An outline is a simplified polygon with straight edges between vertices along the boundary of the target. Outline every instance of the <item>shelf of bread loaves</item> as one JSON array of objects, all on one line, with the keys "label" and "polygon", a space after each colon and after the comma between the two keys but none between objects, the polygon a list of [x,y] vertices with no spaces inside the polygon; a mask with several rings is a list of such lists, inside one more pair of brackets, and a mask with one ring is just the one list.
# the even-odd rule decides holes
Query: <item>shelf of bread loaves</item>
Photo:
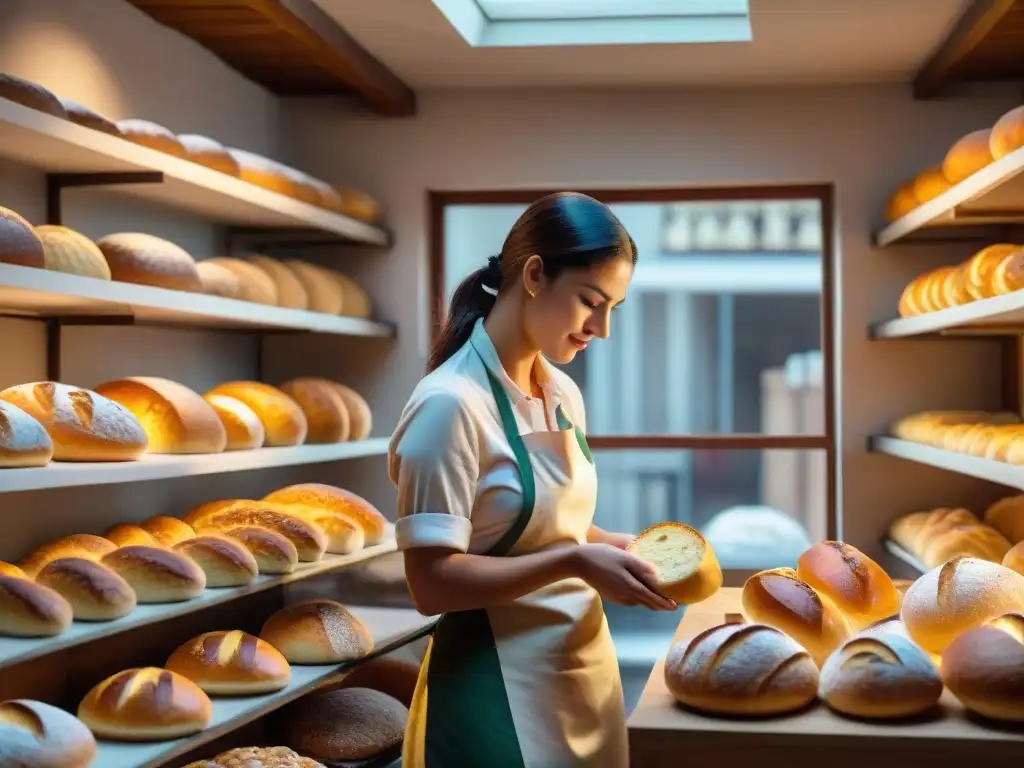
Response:
[{"label": "shelf of bread loaves", "polygon": [[0,430],[0,492],[139,481],[324,462],[382,454],[387,450],[387,438],[369,439],[373,416],[364,399],[348,386],[323,378],[296,378],[276,387],[253,381],[224,382],[202,395],[177,382],[157,377],[131,377],[104,382],[92,390],[51,382],[35,382],[0,390],[0,422],[10,428]]},{"label": "shelf of bread loaves", "polygon": [[150,120],[130,119],[114,122],[71,100],[61,99],[40,86],[9,75],[0,75],[0,156],[53,173],[105,173],[155,171],[163,173],[163,182],[110,185],[117,193],[149,199],[222,222],[258,227],[312,228],[346,240],[375,245],[388,245],[390,235],[379,225],[380,205],[367,194],[353,189],[333,186],[274,160],[244,150],[226,147],[211,138],[195,134],[176,134]]},{"label": "shelf of bread loaves", "polygon": [[936,236],[935,228],[942,228],[942,234],[955,235],[958,227],[1024,221],[1024,105],[1006,113],[990,128],[971,132],[954,143],[940,164],[928,168],[899,187],[887,201],[883,215],[889,224],[875,235],[875,243],[881,247],[922,235]]},{"label": "shelf of bread loaves", "polygon": [[[5,702],[0,707],[12,716],[0,719],[0,754],[17,759],[19,765],[59,765],[63,768],[154,768],[196,751],[221,736],[289,705],[278,721],[289,745],[311,759],[344,760],[371,758],[399,750],[408,713],[407,704],[375,688],[346,686],[345,677],[364,666],[368,669],[382,655],[423,635],[434,622],[409,609],[349,607],[321,598],[287,606],[267,617],[258,637],[235,629],[208,632],[184,642],[159,666],[126,669],[96,683],[80,701],[75,715],[37,702]],[[250,747],[217,755],[215,764],[226,768],[252,764],[244,760],[266,755],[270,766],[276,758],[291,757],[283,746],[273,752]],[[38,717],[46,727],[25,739],[26,719],[19,712]],[[372,684],[373,675],[362,675],[361,685]],[[329,689],[314,690],[329,681]]]}]

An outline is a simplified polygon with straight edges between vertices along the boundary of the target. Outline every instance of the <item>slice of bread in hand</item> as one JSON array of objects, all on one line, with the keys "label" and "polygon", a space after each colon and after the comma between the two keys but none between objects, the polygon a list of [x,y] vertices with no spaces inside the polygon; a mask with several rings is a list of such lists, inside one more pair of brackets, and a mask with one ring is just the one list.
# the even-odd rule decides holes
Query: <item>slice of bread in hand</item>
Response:
[{"label": "slice of bread in hand", "polygon": [[722,585],[722,572],[713,550],[710,545],[698,531],[684,524],[673,522],[665,522],[653,526],[638,534],[630,545],[628,551],[653,565],[657,574],[657,582],[653,586],[661,594],[679,604],[693,604],[705,600],[716,592]]}]

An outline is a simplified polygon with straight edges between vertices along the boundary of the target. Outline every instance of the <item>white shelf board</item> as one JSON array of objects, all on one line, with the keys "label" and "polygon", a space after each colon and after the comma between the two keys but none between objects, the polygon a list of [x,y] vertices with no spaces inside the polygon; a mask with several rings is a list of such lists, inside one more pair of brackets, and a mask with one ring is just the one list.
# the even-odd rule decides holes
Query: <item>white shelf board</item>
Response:
[{"label": "white shelf board", "polygon": [[0,637],[0,670],[77,646],[144,626],[174,619],[178,617],[273,588],[332,572],[397,551],[393,536],[393,528],[389,528],[389,539],[383,543],[346,555],[326,555],[318,562],[300,563],[293,573],[280,575],[260,575],[251,583],[242,587],[206,589],[197,597],[183,602],[159,604],[140,604],[128,615],[110,622],[73,622],[70,628],[60,635],[49,638],[26,638]]},{"label": "white shelf board", "polygon": [[344,239],[372,245],[389,245],[389,235],[385,230],[257,186],[198,164],[168,155],[24,106],[5,99],[0,99],[0,157],[29,165],[49,173],[96,173],[158,171],[164,174],[163,183],[112,185],[108,189],[127,195],[148,199],[224,223],[250,227],[312,228]]},{"label": "white shelf board", "polygon": [[[876,245],[885,246],[924,235],[926,231],[938,228],[955,229],[965,227],[1006,223],[1024,223],[1024,146],[1001,158],[877,232],[874,239]],[[935,231],[926,233],[934,237]]]},{"label": "white shelf board", "polygon": [[[194,736],[172,741],[148,743],[132,743],[100,741],[94,765],[104,768],[155,768],[190,753],[214,740],[270,713],[314,690],[322,683],[358,666],[364,660],[329,666],[291,666],[291,684],[282,691],[267,695],[232,698],[212,697],[213,717],[207,729]],[[397,609],[351,606],[350,610],[370,631],[375,641],[375,652],[369,658],[400,646],[420,636],[437,620],[425,617],[411,609]]]},{"label": "white shelf board", "polygon": [[124,318],[126,322],[210,328],[239,328],[387,338],[395,336],[394,327],[384,323],[307,311],[283,308],[208,295],[92,278],[41,269],[5,264],[0,264],[0,313],[39,317],[105,317]]},{"label": "white shelf board", "polygon": [[872,451],[889,455],[972,477],[989,481],[1013,488],[1024,489],[1024,467],[941,449],[888,436],[872,437],[870,444]]},{"label": "white shelf board", "polygon": [[1024,334],[1024,290],[916,316],[895,319],[874,325],[871,329],[871,337],[877,339],[900,338],[934,334],[949,335],[989,335]]},{"label": "white shelf board", "polygon": [[923,574],[930,570],[924,564],[908,551],[894,541],[887,539],[882,539],[883,548],[895,557],[911,567],[918,573]]}]

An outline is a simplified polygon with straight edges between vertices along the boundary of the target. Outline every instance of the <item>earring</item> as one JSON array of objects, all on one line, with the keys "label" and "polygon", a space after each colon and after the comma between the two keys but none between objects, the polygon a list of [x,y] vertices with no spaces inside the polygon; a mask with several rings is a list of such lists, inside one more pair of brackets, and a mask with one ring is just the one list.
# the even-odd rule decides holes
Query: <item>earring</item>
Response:
[{"label": "earring", "polygon": [[534,290],[528,289],[527,288],[527,292],[530,297],[531,298],[535,298],[537,294]]}]

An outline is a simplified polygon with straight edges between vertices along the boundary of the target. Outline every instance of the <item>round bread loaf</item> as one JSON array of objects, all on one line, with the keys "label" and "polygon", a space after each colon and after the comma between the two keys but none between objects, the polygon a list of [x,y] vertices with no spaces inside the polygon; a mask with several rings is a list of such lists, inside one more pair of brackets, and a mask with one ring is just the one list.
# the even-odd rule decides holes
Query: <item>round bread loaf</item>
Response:
[{"label": "round bread loaf", "polygon": [[179,246],[159,237],[142,233],[117,233],[102,238],[97,243],[109,266],[114,280],[130,283],[191,292],[202,292],[202,285],[193,257]]},{"label": "round bread loaf", "polygon": [[893,634],[881,635],[873,637],[856,637],[848,641],[829,657],[821,671],[819,691],[822,698],[833,710],[856,717],[887,719],[910,717],[921,713],[936,705],[942,693],[943,687],[938,671],[925,652],[911,641]]},{"label": "round bread loaf", "polygon": [[681,523],[665,522],[651,527],[637,535],[629,545],[628,551],[654,566],[657,580],[654,587],[662,595],[683,605],[701,602],[717,592],[722,583],[722,572],[711,546],[698,531]]},{"label": "round bread loaf", "polygon": [[308,426],[306,443],[335,443],[347,440],[350,428],[348,410],[344,400],[332,383],[324,379],[310,378],[297,378],[280,385],[280,390],[293,399],[304,412]]},{"label": "round bread loaf", "polygon": [[224,450],[227,440],[226,432],[216,411],[197,393],[183,385],[167,379],[155,377],[132,377],[107,382],[95,388],[98,393],[120,403],[135,415],[146,432],[149,452],[164,454],[218,453]]},{"label": "round bread loaf", "polygon": [[299,445],[304,442],[308,429],[306,418],[300,406],[293,400],[277,388],[254,381],[235,381],[222,384],[209,391],[206,395],[223,395],[234,398],[242,402],[254,412],[262,424],[266,434],[264,445],[269,447],[292,446]]},{"label": "round bread loaf", "polygon": [[249,254],[244,256],[243,260],[259,268],[269,275],[275,286],[278,306],[294,309],[305,310],[309,309],[309,298],[306,290],[302,283],[291,270],[278,260],[259,254]]},{"label": "round bread loaf", "polygon": [[348,609],[336,602],[324,599],[313,599],[282,608],[269,617],[261,629],[260,636],[280,651],[290,663],[311,665],[336,664],[361,658],[372,652],[375,643],[369,631]]},{"label": "round bread loaf", "polygon": [[160,515],[152,517],[145,521],[142,527],[155,538],[160,546],[171,548],[182,542],[195,538],[195,532],[188,524],[181,520],[173,517]]},{"label": "round bread loaf", "polygon": [[322,760],[343,761],[365,760],[400,750],[409,712],[400,702],[380,692],[362,688],[348,688],[321,693],[313,693],[301,699],[287,710],[285,728],[287,742],[301,752]]},{"label": "round bread loaf", "polygon": [[74,534],[45,544],[37,548],[20,563],[20,567],[29,578],[34,578],[45,565],[54,560],[61,558],[78,557],[98,562],[107,554],[116,550],[118,546],[104,538],[89,534]]},{"label": "round bread loaf", "polygon": [[175,552],[160,548],[141,546],[125,546],[103,557],[101,563],[121,575],[131,586],[135,592],[139,603],[167,603],[188,600],[201,594],[207,582],[203,570],[189,558]]},{"label": "round bread loaf", "polygon": [[290,682],[290,666],[278,650],[268,643],[241,630],[209,632],[189,640],[172,653],[165,668],[191,680],[209,695],[256,695],[284,689]]},{"label": "round bread loaf", "polygon": [[223,145],[211,138],[196,134],[179,134],[176,138],[183,148],[185,158],[196,163],[232,176],[238,177],[240,173],[239,165]]},{"label": "round bread loaf", "polygon": [[908,214],[918,207],[919,203],[913,191],[913,186],[912,182],[906,182],[898,187],[892,195],[887,199],[883,212],[883,216],[886,222],[891,223]]},{"label": "round bread loaf", "polygon": [[997,121],[991,130],[990,139],[990,150],[994,158],[998,159],[1024,146],[1024,104],[1007,112]]},{"label": "round bread loaf", "polygon": [[54,116],[67,119],[67,114],[58,98],[46,88],[26,80],[7,74],[0,74],[0,98],[6,99]]},{"label": "round bread loaf", "polygon": [[920,173],[912,182],[913,193],[919,204],[923,204],[943,193],[950,188],[950,184],[945,178],[940,167],[931,167]]},{"label": "round bread loaf", "polygon": [[942,164],[942,171],[945,178],[950,184],[957,184],[988,165],[994,160],[990,147],[990,140],[991,130],[986,128],[968,133],[953,144],[947,153]]},{"label": "round bread loaf", "polygon": [[986,511],[984,515],[984,522],[999,531],[1012,543],[1024,542],[1024,495],[1016,495],[1003,498],[993,503]]},{"label": "round bread loaf", "polygon": [[69,713],[42,702],[23,699],[16,699],[0,703],[0,764],[8,768],[88,768],[94,760],[97,747],[94,737],[85,724]]},{"label": "round bread loaf", "polygon": [[123,523],[112,526],[104,532],[104,537],[119,547],[130,546],[137,546],[159,547],[163,546],[151,533],[139,525]]},{"label": "round bread loaf", "polygon": [[92,688],[79,705],[78,716],[97,737],[118,741],[158,741],[171,740],[194,734],[206,728],[212,717],[212,706],[208,697],[195,683],[171,671],[152,667],[125,670],[109,677]]},{"label": "round bread loaf", "polygon": [[955,558],[919,577],[905,595],[901,611],[902,620],[913,640],[929,653],[943,654],[947,646],[959,635],[991,619],[1013,611],[1024,610],[1024,576],[998,564],[974,558]]},{"label": "round bread loaf", "polygon": [[92,391],[50,382],[34,382],[13,387],[0,392],[0,399],[13,404],[27,413],[44,427],[54,445],[53,458],[58,461],[129,461],[138,459],[147,449],[147,440],[144,430],[132,413],[119,404]]},{"label": "round bread loaf", "polygon": [[364,661],[343,675],[337,684],[328,684],[321,690],[336,690],[342,688],[367,688],[378,691],[392,697],[407,707],[411,707],[422,664],[408,658],[398,658],[393,653]]},{"label": "round bread loaf", "polygon": [[345,516],[357,522],[363,528],[365,545],[371,546],[382,543],[388,535],[388,523],[384,515],[366,500],[356,494],[330,485],[315,483],[304,483],[284,487],[269,494],[264,500],[272,503],[301,506],[326,510]]},{"label": "round bread loaf", "polygon": [[980,523],[962,526],[956,526],[945,531],[926,542],[919,556],[925,565],[930,568],[937,567],[954,557],[973,557],[994,562],[1001,562],[1011,547],[1010,542],[994,528]]},{"label": "round bread loaf", "polygon": [[4,576],[20,578],[29,578],[27,574],[22,569],[15,565],[0,561],[0,576]]},{"label": "round bread loaf", "polygon": [[879,620],[899,614],[900,596],[887,573],[874,561],[855,548],[843,542],[825,541],[810,547],[798,559],[797,576],[809,585],[820,595],[832,601],[848,619],[854,631],[859,630]]},{"label": "round bread loaf", "polygon": [[294,544],[282,534],[272,530],[255,526],[242,526],[223,530],[223,534],[240,542],[255,558],[259,573],[264,574],[282,574],[294,571],[298,563],[298,553]]},{"label": "round bread loaf", "polygon": [[280,164],[258,154],[234,148],[228,148],[229,152],[239,165],[241,178],[246,181],[262,188],[274,191],[285,195],[294,196],[294,184],[284,172]]},{"label": "round bread loaf", "polygon": [[244,450],[252,450],[262,446],[266,438],[265,428],[254,411],[241,401],[224,395],[207,394],[203,397],[214,409],[225,429],[227,440],[225,451]]},{"label": "round bread loaf", "polygon": [[334,186],[341,198],[341,213],[366,223],[375,223],[380,219],[381,213],[380,203],[367,193],[357,189],[346,187]]},{"label": "round bread loaf", "polygon": [[360,441],[368,439],[372,430],[372,413],[365,399],[354,390],[340,383],[331,381],[330,383],[342,398],[348,411],[349,423],[348,441]]},{"label": "round bread loaf", "polygon": [[89,238],[69,228],[55,225],[42,225],[35,228],[35,232],[42,242],[44,250],[44,265],[47,270],[111,281],[111,271],[102,252]]},{"label": "round bread loaf", "polygon": [[303,757],[287,747],[245,747],[233,749],[219,754],[215,757],[215,762],[208,765],[196,764],[185,768],[325,768],[325,766],[311,758]]},{"label": "round bread loaf", "polygon": [[125,119],[117,122],[116,126],[126,139],[139,145],[181,158],[187,158],[187,153],[185,148],[172,131],[152,121],[137,119]]},{"label": "round bread loaf", "polygon": [[66,599],[71,607],[75,621],[110,621],[129,614],[136,606],[136,596],[133,589],[120,575],[100,564],[84,558],[62,558],[49,562],[36,577],[36,583],[50,588]]},{"label": "round bread loaf", "polygon": [[343,296],[342,307],[342,315],[366,319],[370,319],[373,312],[370,297],[360,285],[347,276],[336,271],[332,273],[341,288]]},{"label": "round bread loaf", "polygon": [[239,542],[226,537],[207,534],[182,542],[174,547],[174,551],[189,557],[203,570],[206,576],[206,588],[212,588],[240,586],[251,583],[258,574],[258,565],[252,554]]},{"label": "round bread loaf", "polygon": [[20,577],[0,576],[0,636],[27,637],[48,637],[61,634],[70,626],[73,616],[71,605],[57,592],[45,586]]},{"label": "round bread loaf", "polygon": [[223,265],[208,260],[198,261],[196,266],[200,281],[202,293],[210,295],[243,300],[243,289],[241,280],[236,274]]},{"label": "round bread loaf", "polygon": [[945,684],[967,709],[992,719],[1024,723],[1024,614],[1014,613],[991,619],[983,625],[969,630],[958,636],[946,649],[942,657],[941,674]]},{"label": "round bread loaf", "polygon": [[88,107],[75,100],[61,96],[60,100],[69,120],[81,126],[106,133],[121,138],[125,138],[115,123]]},{"label": "round bread loaf", "polygon": [[239,281],[239,293],[235,298],[240,300],[269,305],[276,305],[278,300],[277,287],[270,275],[257,266],[241,259],[230,257],[215,257],[205,259],[203,263],[219,266],[233,273]]},{"label": "round bread loaf", "polygon": [[30,223],[17,213],[9,209],[0,207],[0,263],[37,268],[45,268],[45,253],[43,244]]},{"label": "round bread loaf", "polygon": [[0,400],[0,468],[15,468],[36,467],[46,465],[52,459],[54,450],[53,443],[45,429],[38,421],[14,404]]},{"label": "round bread loaf", "polygon": [[725,624],[707,630],[688,640],[682,640],[672,647],[665,661],[664,672],[666,687],[677,701],[696,710],[713,713],[743,715],[774,715],[801,709],[816,698],[819,678],[818,670],[809,654],[793,640],[774,628],[761,625]]},{"label": "round bread loaf", "polygon": [[327,547],[327,536],[317,525],[293,513],[287,508],[267,502],[254,502],[238,501],[222,508],[212,507],[213,511],[196,515],[193,519],[185,518],[198,532],[222,533],[226,530],[246,526],[260,526],[277,532],[289,539],[296,548],[300,562],[312,562],[321,559]]},{"label": "round bread loaf", "polygon": [[300,260],[291,259],[283,263],[297,277],[305,289],[309,300],[308,310],[334,315],[339,315],[343,307],[343,293],[331,271]]},{"label": "round bread loaf", "polygon": [[1010,549],[1004,557],[1001,564],[1006,567],[1020,574],[1024,575],[1024,541],[1021,541]]}]

